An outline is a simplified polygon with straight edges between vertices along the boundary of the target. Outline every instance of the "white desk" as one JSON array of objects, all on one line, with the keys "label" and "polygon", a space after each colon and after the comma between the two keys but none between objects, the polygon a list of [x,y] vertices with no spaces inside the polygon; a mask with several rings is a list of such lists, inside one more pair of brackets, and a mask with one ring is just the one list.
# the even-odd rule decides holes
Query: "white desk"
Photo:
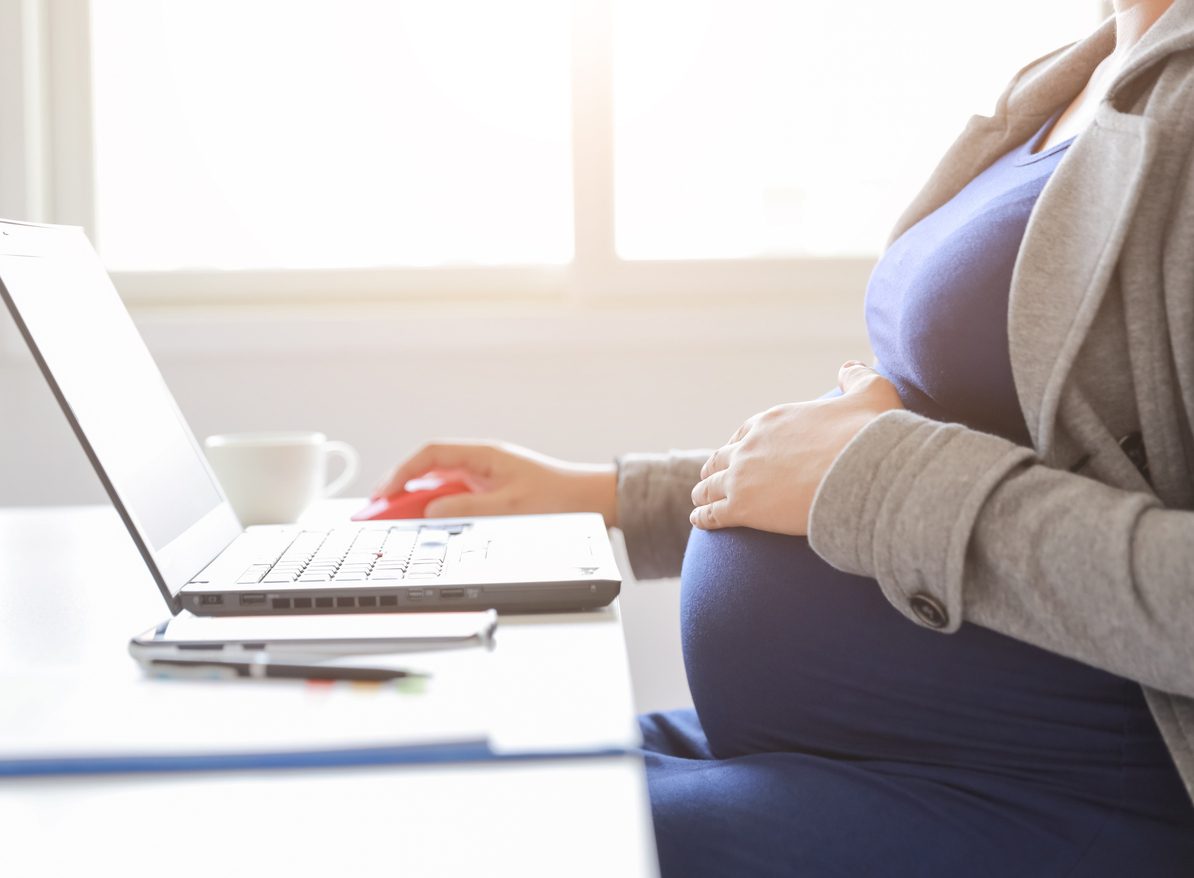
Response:
[{"label": "white desk", "polygon": [[[254,874],[341,875],[561,875],[628,876],[657,874],[641,760],[631,756],[583,760],[438,767],[402,767],[69,778],[0,781],[0,823],[6,873],[28,875],[131,874],[147,868],[173,875]],[[127,638],[164,617],[166,608],[112,509],[98,508],[0,510],[0,661],[6,669],[55,667],[87,679],[124,681],[139,673],[126,652]],[[603,612],[542,617],[504,617],[499,627],[497,684],[509,722],[533,720],[546,735],[622,737],[632,734],[633,710],[620,623],[615,608]],[[113,572],[106,583],[88,582],[87,569],[103,563]]]}]

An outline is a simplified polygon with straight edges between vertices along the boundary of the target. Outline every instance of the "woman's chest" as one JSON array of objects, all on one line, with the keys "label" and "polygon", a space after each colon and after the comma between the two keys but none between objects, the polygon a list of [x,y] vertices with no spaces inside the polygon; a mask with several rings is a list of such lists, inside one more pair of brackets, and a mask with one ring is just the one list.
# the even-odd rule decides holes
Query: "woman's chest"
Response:
[{"label": "woman's chest", "polygon": [[1021,442],[1029,441],[1012,374],[1008,337],[1008,306],[1013,274],[1024,233],[1041,192],[1066,150],[1067,143],[1046,151],[1032,151],[1048,126],[995,161],[944,204],[911,227],[892,244],[879,261],[868,284],[866,314],[869,337],[883,372],[895,383],[907,408],[934,419],[959,422]]}]

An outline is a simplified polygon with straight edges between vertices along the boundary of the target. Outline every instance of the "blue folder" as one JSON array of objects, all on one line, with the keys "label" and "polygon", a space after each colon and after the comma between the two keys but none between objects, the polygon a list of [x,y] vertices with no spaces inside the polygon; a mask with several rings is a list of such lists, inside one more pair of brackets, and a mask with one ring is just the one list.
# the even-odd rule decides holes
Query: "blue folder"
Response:
[{"label": "blue folder", "polygon": [[100,775],[142,773],[308,769],[374,766],[415,765],[604,758],[630,753],[626,748],[523,752],[495,752],[484,742],[386,747],[375,747],[259,753],[224,753],[216,754],[74,757],[48,757],[0,759],[0,778],[73,775]]}]

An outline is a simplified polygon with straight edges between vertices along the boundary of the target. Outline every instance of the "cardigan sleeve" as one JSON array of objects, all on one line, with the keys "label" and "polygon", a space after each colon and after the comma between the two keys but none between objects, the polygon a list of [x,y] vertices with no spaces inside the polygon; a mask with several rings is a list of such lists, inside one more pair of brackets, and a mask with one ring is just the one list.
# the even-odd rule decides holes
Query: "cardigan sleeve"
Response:
[{"label": "cardigan sleeve", "polygon": [[914,623],[949,633],[966,620],[1167,692],[1194,697],[1194,513],[1164,508],[1151,494],[1120,490],[1084,476],[1043,466],[1031,451],[999,437],[900,411],[883,414],[863,429],[836,459],[820,485],[810,513],[809,539],[813,549],[836,568],[875,578],[888,600]]},{"label": "cardigan sleeve", "polygon": [[700,479],[700,470],[712,451],[706,450],[674,451],[664,454],[629,454],[618,458],[617,499],[618,524],[623,533],[630,563],[636,577],[640,580],[678,576],[691,527],[688,517],[692,510],[691,491]]}]

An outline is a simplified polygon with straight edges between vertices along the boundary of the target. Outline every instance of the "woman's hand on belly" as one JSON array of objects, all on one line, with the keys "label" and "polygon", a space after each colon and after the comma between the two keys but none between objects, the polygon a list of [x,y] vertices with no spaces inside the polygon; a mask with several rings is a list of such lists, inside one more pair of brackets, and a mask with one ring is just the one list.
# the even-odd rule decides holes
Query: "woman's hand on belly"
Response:
[{"label": "woman's hand on belly", "polygon": [[894,385],[866,365],[851,360],[839,370],[838,381],[843,394],[838,397],[776,406],[747,420],[724,446],[715,451],[701,470],[701,480],[691,492],[695,508],[689,518],[694,526],[708,530],[731,527],[744,527],[790,535],[807,535],[809,510],[818,487],[836,457],[864,426],[886,411],[903,408]]}]

